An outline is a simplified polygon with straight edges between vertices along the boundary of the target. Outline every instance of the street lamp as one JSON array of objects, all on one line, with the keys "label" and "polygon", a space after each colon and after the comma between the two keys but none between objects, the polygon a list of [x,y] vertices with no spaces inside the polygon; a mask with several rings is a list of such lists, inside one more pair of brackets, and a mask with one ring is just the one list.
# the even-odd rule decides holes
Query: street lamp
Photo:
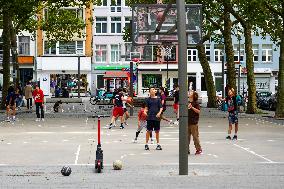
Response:
[{"label": "street lamp", "polygon": [[241,49],[240,51],[241,47],[241,42],[240,44],[241,40],[241,33],[239,30],[237,34],[238,36],[238,40],[239,44],[238,51],[239,55],[238,53],[239,58],[238,56],[239,61],[239,65],[238,68],[239,66],[238,71],[238,93],[240,96],[240,82],[241,70],[240,72],[241,65],[240,61],[241,53]]},{"label": "street lamp", "polygon": [[17,72],[17,68],[16,70],[17,66],[17,48],[18,47],[14,46],[11,48],[12,52],[13,67],[13,72],[12,76],[14,85],[16,88],[16,86],[17,82],[16,84]]},{"label": "street lamp", "polygon": [[80,98],[80,92],[81,86],[81,82],[80,77],[81,79],[80,68],[80,58],[83,53],[82,50],[77,50],[78,60],[78,84],[77,82],[78,90],[78,98]]}]

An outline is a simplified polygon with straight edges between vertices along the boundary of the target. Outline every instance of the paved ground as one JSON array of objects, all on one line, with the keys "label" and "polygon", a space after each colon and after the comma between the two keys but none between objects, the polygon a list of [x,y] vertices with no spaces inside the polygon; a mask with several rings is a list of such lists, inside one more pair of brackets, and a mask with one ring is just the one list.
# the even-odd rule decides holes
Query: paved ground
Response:
[{"label": "paved ground", "polygon": [[[189,176],[178,176],[178,127],[162,122],[161,137],[162,151],[155,151],[155,144],[150,146],[150,151],[144,151],[144,139],[145,133],[141,134],[137,144],[132,143],[136,128],[136,117],[129,119],[129,125],[123,131],[116,127],[110,131],[105,126],[108,122],[107,118],[102,119],[102,140],[105,168],[102,174],[94,173],[95,151],[97,140],[96,122],[87,116],[93,113],[87,112],[75,115],[70,104],[70,109],[60,114],[49,113],[48,117],[44,123],[34,121],[34,113],[21,113],[15,124],[0,122],[0,166],[0,188],[156,188],[160,187],[169,188],[284,188],[284,154],[283,150],[284,140],[284,125],[266,120],[259,116],[253,116],[241,115],[239,141],[225,141],[226,134],[227,120],[222,112],[204,109],[200,124],[200,132],[201,144],[204,152],[201,156],[189,155]],[[70,177],[63,177],[60,173],[61,165],[70,165],[73,171]],[[119,171],[112,170],[112,162],[118,159],[122,160],[124,165],[123,170]],[[191,151],[194,152],[194,148],[191,144]],[[173,115],[169,110],[168,115]]]}]

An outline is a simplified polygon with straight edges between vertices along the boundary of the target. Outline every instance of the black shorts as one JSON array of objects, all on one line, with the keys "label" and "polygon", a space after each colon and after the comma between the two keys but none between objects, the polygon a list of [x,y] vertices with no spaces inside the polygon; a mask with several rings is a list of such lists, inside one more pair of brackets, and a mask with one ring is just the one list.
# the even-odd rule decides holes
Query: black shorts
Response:
[{"label": "black shorts", "polygon": [[160,121],[152,120],[147,120],[147,131],[153,131],[153,130],[157,132],[160,130]]}]

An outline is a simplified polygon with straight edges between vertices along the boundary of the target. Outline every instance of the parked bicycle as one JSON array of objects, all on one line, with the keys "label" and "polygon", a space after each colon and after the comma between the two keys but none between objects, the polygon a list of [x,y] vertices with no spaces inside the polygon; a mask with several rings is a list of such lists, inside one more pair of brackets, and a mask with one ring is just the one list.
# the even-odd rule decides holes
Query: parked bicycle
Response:
[{"label": "parked bicycle", "polygon": [[98,95],[95,96],[90,94],[91,95],[90,100],[89,100],[92,105],[101,104],[111,104],[112,102],[113,97],[113,93],[112,92],[108,92],[100,91],[99,90]]}]

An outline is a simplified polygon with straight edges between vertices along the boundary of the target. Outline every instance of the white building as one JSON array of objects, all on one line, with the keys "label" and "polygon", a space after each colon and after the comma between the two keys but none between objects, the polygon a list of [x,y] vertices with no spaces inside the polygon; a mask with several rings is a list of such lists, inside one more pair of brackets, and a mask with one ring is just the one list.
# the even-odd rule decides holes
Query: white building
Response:
[{"label": "white building", "polygon": [[122,87],[128,85],[129,77],[129,71],[124,71],[129,68],[129,62],[120,59],[121,54],[125,54],[125,44],[123,40],[123,35],[124,27],[129,24],[132,14],[129,7],[126,6],[124,0],[116,0],[113,6],[114,1],[108,0],[102,0],[102,6],[94,6],[94,13],[93,15],[94,19],[93,34],[94,32],[93,43],[93,47],[94,51],[93,55],[92,74],[92,82],[93,80],[92,91],[94,92],[98,89],[105,88],[109,91],[113,91],[114,88]]}]

